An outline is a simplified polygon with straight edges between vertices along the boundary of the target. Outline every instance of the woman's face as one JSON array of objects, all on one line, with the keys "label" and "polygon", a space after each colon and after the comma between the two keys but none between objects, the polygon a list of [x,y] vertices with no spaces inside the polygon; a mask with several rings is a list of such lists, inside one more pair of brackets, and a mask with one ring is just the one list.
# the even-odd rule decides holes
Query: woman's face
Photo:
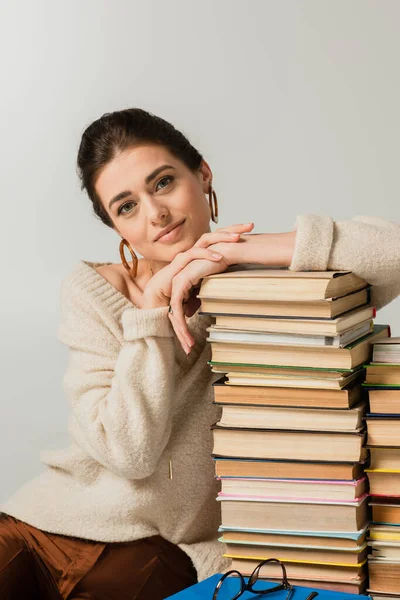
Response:
[{"label": "woman's face", "polygon": [[149,144],[130,148],[124,151],[104,167],[98,176],[95,186],[96,192],[114,225],[114,229],[131,244],[132,248],[148,259],[171,262],[177,253],[187,250],[192,247],[202,234],[209,231],[210,211],[206,195],[213,174],[204,160],[198,172],[194,173],[164,147],[159,145]]}]

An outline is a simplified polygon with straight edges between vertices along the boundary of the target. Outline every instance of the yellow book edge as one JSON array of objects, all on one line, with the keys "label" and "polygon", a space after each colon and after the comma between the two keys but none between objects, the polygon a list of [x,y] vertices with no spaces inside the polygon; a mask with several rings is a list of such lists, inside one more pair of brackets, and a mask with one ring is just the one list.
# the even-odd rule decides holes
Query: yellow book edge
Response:
[{"label": "yellow book edge", "polygon": [[366,468],[368,469],[364,469],[365,472],[378,473],[400,473],[400,470],[384,469],[370,469]]},{"label": "yellow book edge", "polygon": [[369,540],[373,540],[378,541],[378,540],[387,541],[400,541],[400,532],[399,534],[393,533],[373,533],[373,530],[370,530]]},{"label": "yellow book edge", "polygon": [[[307,564],[312,565],[321,565],[325,566],[353,568],[359,568],[367,563],[367,559],[355,565],[351,565],[340,563],[336,563],[313,561],[305,561],[275,557],[279,560],[285,563]],[[226,554],[222,555],[227,558],[248,560],[259,561],[264,559],[257,557],[252,557],[239,555]]]}]

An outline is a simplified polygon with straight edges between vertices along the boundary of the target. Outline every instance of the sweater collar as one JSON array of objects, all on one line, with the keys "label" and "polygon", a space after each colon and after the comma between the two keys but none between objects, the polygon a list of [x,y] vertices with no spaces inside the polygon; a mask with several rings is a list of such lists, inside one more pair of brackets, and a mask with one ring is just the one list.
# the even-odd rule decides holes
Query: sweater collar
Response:
[{"label": "sweater collar", "polygon": [[[111,312],[119,319],[124,310],[133,306],[132,302],[95,269],[96,266],[110,265],[114,263],[110,262],[96,262],[85,260],[81,260],[79,264],[79,268],[82,272],[82,276],[85,280],[85,283],[101,302],[107,305],[107,309]],[[213,321],[212,317],[205,315],[201,315],[197,311],[193,316],[188,318],[187,321],[191,331],[199,341],[205,341],[207,335],[206,328],[210,326]]]}]

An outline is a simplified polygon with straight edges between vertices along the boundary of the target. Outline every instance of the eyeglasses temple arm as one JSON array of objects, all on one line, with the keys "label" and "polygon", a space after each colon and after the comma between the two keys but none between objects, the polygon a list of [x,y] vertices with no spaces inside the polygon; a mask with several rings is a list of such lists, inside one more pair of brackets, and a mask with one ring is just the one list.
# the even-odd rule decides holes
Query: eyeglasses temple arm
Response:
[{"label": "eyeglasses temple arm", "polygon": [[285,589],[288,589],[288,592],[285,598],[285,600],[290,600],[294,592],[294,588],[293,586],[289,584],[289,586]]},{"label": "eyeglasses temple arm", "polygon": [[313,600],[317,595],[318,597],[319,593],[315,591],[314,591],[310,593],[305,600]]}]

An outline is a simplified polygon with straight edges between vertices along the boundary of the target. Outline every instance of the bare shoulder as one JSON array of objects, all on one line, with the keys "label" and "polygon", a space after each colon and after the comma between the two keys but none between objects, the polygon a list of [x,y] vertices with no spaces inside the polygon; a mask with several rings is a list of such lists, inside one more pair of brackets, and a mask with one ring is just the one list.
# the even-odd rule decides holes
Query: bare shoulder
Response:
[{"label": "bare shoulder", "polygon": [[96,271],[101,275],[112,285],[125,296],[129,297],[129,294],[126,279],[121,269],[121,265],[115,264],[109,264],[107,265],[100,265],[95,267]]},{"label": "bare shoulder", "polygon": [[[146,284],[146,265],[144,259],[139,259],[137,275],[136,279],[131,278],[122,264],[115,264],[99,265],[95,267],[96,271],[101,275],[113,286],[136,306],[140,306],[143,290]],[[128,264],[132,267],[131,263]]]}]

